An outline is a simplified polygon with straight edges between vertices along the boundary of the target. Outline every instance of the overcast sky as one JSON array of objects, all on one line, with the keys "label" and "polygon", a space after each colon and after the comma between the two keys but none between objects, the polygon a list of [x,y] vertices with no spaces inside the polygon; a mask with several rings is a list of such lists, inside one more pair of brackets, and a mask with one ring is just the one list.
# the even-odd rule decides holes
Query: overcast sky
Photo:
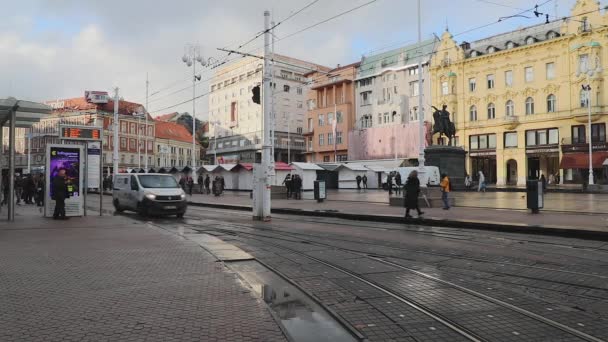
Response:
[{"label": "overcast sky", "polygon": [[[0,22],[0,98],[9,96],[40,101],[83,96],[84,90],[112,91],[115,86],[121,87],[120,94],[127,100],[143,103],[145,98],[145,77],[149,73],[151,93],[173,86],[150,97],[149,111],[154,115],[175,111],[192,111],[191,103],[158,112],[164,108],[192,98],[191,89],[167,97],[172,92],[189,86],[192,71],[180,60],[186,43],[196,43],[202,46],[204,56],[221,59],[226,55],[215,48],[229,46],[236,47],[263,29],[263,11],[268,8],[277,22],[314,0],[163,0],[22,0],[3,3],[3,18]],[[417,41],[416,0],[378,0],[369,5],[277,43],[276,52],[328,66],[351,63],[372,51],[394,48]],[[454,34],[497,21],[499,17],[515,14],[536,4],[525,0],[422,0],[423,38],[430,38],[433,33],[441,35],[447,25]],[[279,38],[367,2],[371,0],[321,0],[280,25],[275,32]],[[515,18],[455,37],[459,41],[476,39],[524,26],[542,23],[540,19]],[[538,10],[555,14],[554,1],[558,1],[558,16],[568,15],[576,0],[553,0]],[[197,118],[206,119],[206,97],[197,101]],[[242,49],[248,52],[264,43],[261,37]],[[206,92],[207,84],[197,87],[197,93]],[[203,71],[204,80],[211,74]]]}]

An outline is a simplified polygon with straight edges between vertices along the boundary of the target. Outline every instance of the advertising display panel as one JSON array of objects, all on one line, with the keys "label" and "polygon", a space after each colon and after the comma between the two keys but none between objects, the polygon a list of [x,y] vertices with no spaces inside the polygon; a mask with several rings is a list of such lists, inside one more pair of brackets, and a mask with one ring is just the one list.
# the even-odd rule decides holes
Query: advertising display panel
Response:
[{"label": "advertising display panel", "polygon": [[53,199],[53,180],[58,174],[60,169],[66,169],[66,182],[68,193],[65,203],[66,216],[83,216],[84,207],[83,196],[83,163],[84,151],[82,146],[53,144],[47,146],[46,185],[45,216],[52,217],[55,207],[55,202]]}]

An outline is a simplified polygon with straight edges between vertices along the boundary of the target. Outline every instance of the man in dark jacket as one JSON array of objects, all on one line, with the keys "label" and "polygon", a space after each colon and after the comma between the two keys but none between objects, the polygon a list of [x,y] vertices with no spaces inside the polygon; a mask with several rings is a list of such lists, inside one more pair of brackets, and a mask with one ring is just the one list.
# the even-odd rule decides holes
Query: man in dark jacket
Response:
[{"label": "man in dark jacket", "polygon": [[199,193],[202,194],[203,194],[204,186],[204,179],[202,175],[203,174],[199,174],[197,179],[197,183],[199,187]]},{"label": "man in dark jacket", "polygon": [[402,185],[402,181],[401,176],[399,172],[395,172],[395,178],[396,192],[399,196],[401,189]]},{"label": "man in dark jacket", "polygon": [[66,169],[60,169],[57,176],[55,176],[52,182],[52,190],[53,198],[55,201],[55,207],[53,217],[55,219],[67,219],[65,211],[65,200],[68,196],[67,186],[65,181]]},{"label": "man in dark jacket", "polygon": [[204,180],[204,184],[205,192],[206,194],[210,194],[210,182],[211,182],[209,174],[207,174]]},{"label": "man in dark jacket", "polygon": [[410,173],[404,188],[404,202],[406,209],[405,219],[413,218],[409,213],[411,209],[415,209],[418,213],[418,218],[424,213],[419,209],[418,200],[420,189],[420,183],[416,169]]},{"label": "man in dark jacket", "polygon": [[294,199],[300,200],[301,198],[302,180],[299,175],[294,175],[292,179],[292,185],[293,189]]}]

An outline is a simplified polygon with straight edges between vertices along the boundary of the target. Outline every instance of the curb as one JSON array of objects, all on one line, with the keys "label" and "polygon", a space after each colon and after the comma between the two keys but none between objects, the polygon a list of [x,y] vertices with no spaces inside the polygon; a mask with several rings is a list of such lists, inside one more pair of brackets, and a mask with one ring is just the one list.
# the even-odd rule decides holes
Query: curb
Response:
[{"label": "curb", "polygon": [[[336,218],[348,220],[377,222],[399,224],[409,223],[424,226],[432,226],[448,228],[469,229],[503,232],[528,234],[539,235],[547,235],[571,238],[578,238],[582,239],[608,241],[608,231],[603,231],[581,230],[581,228],[561,226],[548,226],[521,224],[509,223],[509,224],[467,220],[447,219],[430,218],[405,220],[404,218],[396,216],[379,215],[357,214],[345,213],[333,211],[316,211],[286,208],[272,208],[270,213],[315,217]],[[189,201],[188,204],[195,207],[205,207],[230,210],[251,211],[252,207],[246,206],[223,204],[217,204],[194,202]]]}]

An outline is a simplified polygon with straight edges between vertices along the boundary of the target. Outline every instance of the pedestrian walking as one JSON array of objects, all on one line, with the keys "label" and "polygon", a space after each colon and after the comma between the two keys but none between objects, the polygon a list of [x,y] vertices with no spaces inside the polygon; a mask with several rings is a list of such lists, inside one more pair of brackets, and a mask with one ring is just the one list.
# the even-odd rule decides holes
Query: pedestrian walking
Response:
[{"label": "pedestrian walking", "polygon": [[357,175],[356,178],[357,189],[359,190],[361,189],[361,185],[362,177],[359,175]]},{"label": "pedestrian walking", "polygon": [[34,199],[36,188],[34,177],[30,174],[25,178],[24,185],[24,191],[25,203],[28,204],[34,204]]},{"label": "pedestrian walking", "polygon": [[16,204],[21,206],[21,202],[23,195],[23,181],[21,176],[17,174],[15,177],[14,186],[15,192],[15,196],[17,200]]},{"label": "pedestrian walking", "polygon": [[364,189],[367,189],[367,180],[368,180],[366,175],[365,174],[362,178],[363,186]]},{"label": "pedestrian walking", "polygon": [[294,199],[301,200],[302,179],[299,175],[294,175],[292,179],[292,185],[293,189]]},{"label": "pedestrian walking", "polygon": [[485,177],[482,171],[480,170],[478,173],[478,192],[482,192],[480,191],[486,192],[486,182]]},{"label": "pedestrian walking", "polygon": [[9,190],[9,180],[8,175],[3,175],[2,178],[2,184],[1,182],[3,197],[2,202],[0,202],[0,205],[3,205],[8,204]]},{"label": "pedestrian walking", "polygon": [[52,187],[52,198],[55,202],[55,208],[54,210],[53,219],[67,219],[65,211],[65,200],[68,196],[68,190],[65,178],[66,174],[66,170],[62,168],[58,170],[58,174],[53,178]]},{"label": "pedestrian walking", "polygon": [[440,184],[442,195],[442,200],[444,205],[443,209],[445,210],[449,210],[450,208],[448,197],[448,195],[451,190],[451,184],[447,174],[443,173],[441,176],[442,179]]},{"label": "pedestrian walking", "polygon": [[209,174],[207,174],[204,181],[204,185],[206,194],[210,194],[211,191],[210,186],[210,182],[211,182]]},{"label": "pedestrian walking", "polygon": [[391,171],[388,175],[387,180],[387,186],[389,193],[389,195],[392,195],[393,179],[393,174]]},{"label": "pedestrian walking", "polygon": [[291,188],[292,178],[291,174],[287,174],[282,184],[285,185],[288,199],[291,197]]},{"label": "pedestrian walking", "polygon": [[194,181],[192,177],[190,176],[188,176],[186,180],[187,183],[188,193],[191,197],[193,193],[194,184]]},{"label": "pedestrian walking", "polygon": [[204,179],[202,175],[203,174],[199,174],[197,179],[197,183],[199,187],[199,193],[202,194],[203,194],[204,186]]},{"label": "pedestrian walking", "polygon": [[213,193],[216,197],[221,195],[221,186],[219,176],[216,176],[212,183]]},{"label": "pedestrian walking", "polygon": [[470,189],[472,185],[472,180],[471,176],[467,173],[465,176],[465,187],[466,189]]},{"label": "pedestrian walking", "polygon": [[544,193],[547,187],[547,182],[546,178],[543,173],[540,178],[540,180],[542,184],[542,189]]},{"label": "pedestrian walking", "polygon": [[224,192],[225,188],[225,181],[223,176],[220,176],[220,194],[222,194]]},{"label": "pedestrian walking", "polygon": [[418,200],[420,192],[420,183],[417,171],[415,170],[411,172],[406,181],[404,189],[404,205],[406,209],[405,219],[414,218],[409,214],[411,209],[415,209],[417,211],[419,219],[424,213],[419,208]]},{"label": "pedestrian walking", "polygon": [[182,175],[179,181],[179,184],[183,191],[186,192],[187,192],[187,190],[186,185],[187,185],[186,181],[186,177]]},{"label": "pedestrian walking", "polygon": [[395,176],[396,194],[398,195],[400,194],[402,186],[402,180],[401,176],[399,172],[395,172]]}]

